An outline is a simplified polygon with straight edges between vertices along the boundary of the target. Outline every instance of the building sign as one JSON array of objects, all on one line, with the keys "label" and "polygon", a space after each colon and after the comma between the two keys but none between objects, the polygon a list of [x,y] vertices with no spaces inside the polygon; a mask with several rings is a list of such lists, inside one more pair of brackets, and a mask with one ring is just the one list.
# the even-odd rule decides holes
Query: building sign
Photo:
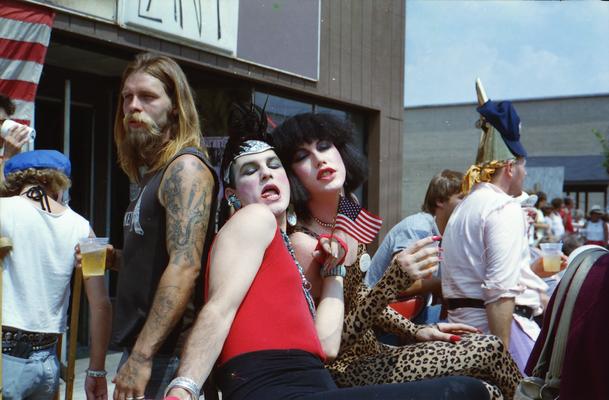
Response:
[{"label": "building sign", "polygon": [[172,37],[177,42],[182,42],[232,55],[236,53],[239,6],[239,0],[118,0],[118,23],[122,26],[137,30],[141,30],[162,38]]},{"label": "building sign", "polygon": [[230,57],[242,61],[314,81],[319,79],[321,0],[94,0],[25,0],[65,12],[116,24],[126,29]]}]

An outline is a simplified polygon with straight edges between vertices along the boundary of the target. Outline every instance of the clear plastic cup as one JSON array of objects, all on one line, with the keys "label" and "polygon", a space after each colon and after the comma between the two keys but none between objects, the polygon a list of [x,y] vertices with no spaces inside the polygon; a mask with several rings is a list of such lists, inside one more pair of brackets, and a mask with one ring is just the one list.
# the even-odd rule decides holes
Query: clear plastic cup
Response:
[{"label": "clear plastic cup", "polygon": [[543,267],[544,271],[549,272],[559,272],[561,264],[562,249],[563,243],[541,243],[540,247],[542,251],[543,263]]},{"label": "clear plastic cup", "polygon": [[94,276],[103,276],[105,272],[106,258],[106,246],[110,239],[106,237],[100,237],[98,238],[86,238],[79,240],[80,251],[82,258],[82,268],[83,276],[87,277]]}]

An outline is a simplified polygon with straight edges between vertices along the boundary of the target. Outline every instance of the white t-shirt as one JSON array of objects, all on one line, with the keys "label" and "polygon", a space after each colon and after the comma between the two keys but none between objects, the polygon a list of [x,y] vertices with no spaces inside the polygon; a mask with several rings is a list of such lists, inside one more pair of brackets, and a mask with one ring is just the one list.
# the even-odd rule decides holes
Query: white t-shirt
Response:
[{"label": "white t-shirt", "polygon": [[[442,267],[442,291],[444,298],[466,298],[481,299],[487,304],[502,298],[515,298],[516,305],[525,305],[534,309],[536,315],[542,313],[540,293],[547,291],[547,285],[531,271],[527,234],[527,227],[525,215],[518,201],[491,183],[478,183],[472,191],[454,210],[449,220],[443,236],[444,259]],[[488,323],[485,309],[467,308],[459,308],[448,312],[449,322],[467,323],[489,333]]]},{"label": "white t-shirt", "polygon": [[584,233],[586,240],[593,241],[605,241],[604,230],[604,226],[605,222],[602,220],[595,221],[597,222],[587,221],[584,229]]},{"label": "white t-shirt", "polygon": [[551,228],[552,235],[555,240],[559,240],[563,238],[565,231],[564,224],[562,218],[558,213],[553,211],[549,217],[549,221]]},{"label": "white t-shirt", "polygon": [[3,284],[2,325],[9,326],[28,331],[51,333],[61,333],[65,331],[70,290],[70,281],[74,266],[74,248],[80,238],[89,236],[90,229],[89,222],[69,208],[59,214],[53,214],[37,208],[27,199],[21,196],[0,198],[0,236],[7,237],[12,241],[13,248],[4,259]]}]

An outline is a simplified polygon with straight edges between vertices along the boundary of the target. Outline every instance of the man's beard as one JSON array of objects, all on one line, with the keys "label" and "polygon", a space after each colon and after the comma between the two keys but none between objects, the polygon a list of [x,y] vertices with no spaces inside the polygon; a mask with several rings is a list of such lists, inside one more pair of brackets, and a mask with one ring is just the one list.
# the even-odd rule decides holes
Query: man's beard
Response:
[{"label": "man's beard", "polygon": [[[120,147],[122,152],[130,159],[135,161],[137,166],[145,166],[149,167],[153,165],[156,158],[158,158],[166,142],[165,134],[168,122],[161,126],[157,125],[147,114],[143,112],[126,114],[123,119],[123,126],[125,133],[125,137]],[[135,128],[129,127],[129,122],[139,122],[141,125]]]}]

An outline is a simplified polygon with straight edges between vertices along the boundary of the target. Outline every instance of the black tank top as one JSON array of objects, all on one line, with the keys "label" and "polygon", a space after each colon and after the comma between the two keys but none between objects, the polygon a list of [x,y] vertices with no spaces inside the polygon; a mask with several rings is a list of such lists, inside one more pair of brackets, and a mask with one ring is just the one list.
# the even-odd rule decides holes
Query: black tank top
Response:
[{"label": "black tank top", "polygon": [[[211,172],[214,178],[214,189],[209,222],[203,249],[201,276],[205,276],[204,268],[215,229],[215,216],[218,188],[218,181],[213,168],[203,153],[194,148],[184,148],[165,167],[141,182],[139,195],[130,204],[124,216],[123,225],[124,240],[123,244],[122,263],[118,279],[118,289],[113,327],[113,343],[121,347],[132,348],[145,322],[152,305],[159,281],[168,264],[169,258],[166,246],[166,220],[165,209],[158,200],[157,193],[167,166],[178,157],[185,154],[191,154],[201,159]],[[174,354],[179,337],[185,326],[183,316],[171,332],[157,354]],[[200,308],[203,297],[203,279],[197,279],[193,300],[195,308]]]}]

